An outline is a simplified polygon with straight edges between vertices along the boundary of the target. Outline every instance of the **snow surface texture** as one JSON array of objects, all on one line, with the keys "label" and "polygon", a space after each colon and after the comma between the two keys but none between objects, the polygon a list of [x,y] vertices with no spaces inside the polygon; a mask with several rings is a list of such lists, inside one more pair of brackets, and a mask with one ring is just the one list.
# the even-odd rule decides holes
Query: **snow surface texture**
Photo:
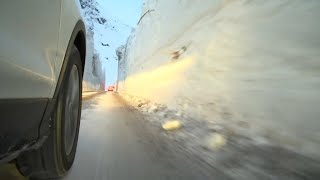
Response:
[{"label": "snow surface texture", "polygon": [[[319,167],[320,169],[320,159],[311,158],[306,156],[284,148],[281,145],[274,143],[263,137],[258,135],[249,137],[239,134],[239,132],[244,131],[248,128],[247,124],[239,124],[237,129],[230,128],[218,122],[211,122],[193,118],[189,116],[184,112],[170,109],[165,105],[152,102],[146,99],[126,94],[122,94],[122,96],[131,109],[143,114],[141,121],[147,125],[149,130],[151,129],[155,134],[170,143],[165,145],[167,147],[178,147],[185,152],[190,154],[211,168],[207,169],[203,166],[204,173],[214,170],[217,170],[227,176],[222,179],[251,180],[300,180],[304,179],[313,180],[318,180],[320,176]],[[169,122],[171,125],[170,130],[163,126],[168,126]],[[172,122],[180,124],[172,126]],[[177,153],[177,151],[172,152]]]},{"label": "snow surface texture", "polygon": [[319,61],[320,53],[319,19],[320,15],[320,2],[295,0],[287,1],[277,1],[241,0],[237,1],[209,0],[196,1],[188,0],[173,1],[169,0],[146,0],[143,9],[143,17],[127,42],[123,57],[120,61],[119,80],[119,91],[165,105],[179,112],[184,112],[187,116],[200,121],[212,123],[217,123],[232,129],[243,135],[260,139],[266,139],[289,149],[315,157],[320,155],[320,113],[319,109],[320,99],[320,65]]}]

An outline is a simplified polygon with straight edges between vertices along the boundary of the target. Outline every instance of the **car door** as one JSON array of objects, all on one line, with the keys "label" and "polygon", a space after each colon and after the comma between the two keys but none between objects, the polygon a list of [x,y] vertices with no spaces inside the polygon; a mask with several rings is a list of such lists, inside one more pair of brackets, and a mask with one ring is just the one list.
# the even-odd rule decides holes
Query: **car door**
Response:
[{"label": "car door", "polygon": [[60,22],[61,0],[2,0],[0,6],[0,93],[0,99],[25,98],[45,98],[49,96],[53,84],[55,80],[54,71],[55,73],[55,63],[57,51],[59,32]]}]

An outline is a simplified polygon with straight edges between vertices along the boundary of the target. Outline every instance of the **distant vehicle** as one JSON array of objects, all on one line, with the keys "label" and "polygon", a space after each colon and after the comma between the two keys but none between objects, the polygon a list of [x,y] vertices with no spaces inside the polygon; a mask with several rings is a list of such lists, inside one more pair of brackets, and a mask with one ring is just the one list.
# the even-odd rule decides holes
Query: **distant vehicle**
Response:
[{"label": "distant vehicle", "polygon": [[114,91],[115,89],[115,87],[113,86],[108,86],[108,89],[106,90],[110,91]]},{"label": "distant vehicle", "polygon": [[0,98],[0,163],[15,162],[18,169],[25,176],[37,179],[46,179],[57,178],[65,175],[72,165],[74,160],[77,146],[81,112],[82,77],[85,64],[86,42],[85,27],[81,16],[79,0],[30,0],[26,1],[16,0],[1,1],[0,12]]}]

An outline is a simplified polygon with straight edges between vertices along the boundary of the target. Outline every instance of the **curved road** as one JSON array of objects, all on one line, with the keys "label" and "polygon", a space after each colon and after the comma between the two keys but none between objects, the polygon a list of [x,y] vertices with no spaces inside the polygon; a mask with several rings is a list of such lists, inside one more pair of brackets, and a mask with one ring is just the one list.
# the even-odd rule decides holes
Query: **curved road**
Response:
[{"label": "curved road", "polygon": [[[148,125],[148,123],[144,123],[142,114],[127,107],[122,99],[115,94],[109,93],[105,93],[89,100],[83,102],[82,119],[77,152],[74,164],[70,172],[63,180],[152,180],[176,180],[181,179],[185,180],[192,179],[227,179],[222,174],[190,155],[184,153],[183,149],[176,147],[173,143],[169,143],[162,139],[157,134],[161,133],[160,129]],[[0,179],[13,180],[25,179],[17,175],[13,165],[10,165],[5,168],[0,168]]]}]

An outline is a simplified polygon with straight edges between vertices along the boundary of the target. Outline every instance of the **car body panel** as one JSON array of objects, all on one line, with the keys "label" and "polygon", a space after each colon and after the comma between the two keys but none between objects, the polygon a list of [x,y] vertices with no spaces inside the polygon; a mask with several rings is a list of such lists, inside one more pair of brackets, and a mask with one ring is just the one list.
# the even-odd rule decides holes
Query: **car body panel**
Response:
[{"label": "car body panel", "polygon": [[56,70],[55,71],[54,75],[55,81],[53,82],[54,84],[50,94],[49,97],[53,97],[54,93],[55,93],[55,89],[57,82],[56,80],[59,78],[60,72],[62,68],[64,58],[66,55],[67,50],[69,43],[70,38],[71,40],[72,33],[76,33],[72,31],[74,31],[75,27],[79,21],[83,21],[80,10],[80,5],[78,0],[67,0],[69,1],[64,0],[66,1],[61,1],[61,10],[60,29],[58,47],[57,59],[55,63]]},{"label": "car body panel", "polygon": [[[78,21],[82,21],[79,2],[76,0],[69,0],[65,1],[57,0],[35,0],[25,1],[14,0],[2,2],[0,9],[0,21],[1,25],[0,32],[1,43],[0,50],[0,99],[9,98],[52,98],[54,94],[59,76],[70,38]],[[15,11],[15,14],[10,13]]]},{"label": "car body panel", "polygon": [[79,1],[75,0],[30,0],[26,1],[14,0],[9,0],[1,2],[0,11],[0,78],[0,151],[0,164],[12,160],[24,151],[40,147],[50,132],[51,115],[55,108],[60,85],[64,76],[66,58],[70,52],[70,50],[74,43],[79,32],[81,32],[84,38],[84,42],[79,43],[81,57],[84,64],[85,50],[85,27],[81,17]]},{"label": "car body panel", "polygon": [[14,158],[18,155],[21,150],[25,150],[31,147],[39,138],[39,123],[40,123],[49,100],[45,98],[41,99],[14,99],[0,100],[0,111],[1,115],[0,128],[0,164]]},{"label": "car body panel", "polygon": [[21,98],[45,98],[49,96],[54,84],[55,78],[55,66],[58,43],[60,20],[61,0],[30,0],[26,1],[16,0],[9,0],[1,2],[0,10],[0,37],[1,41],[0,48],[0,99]]}]

